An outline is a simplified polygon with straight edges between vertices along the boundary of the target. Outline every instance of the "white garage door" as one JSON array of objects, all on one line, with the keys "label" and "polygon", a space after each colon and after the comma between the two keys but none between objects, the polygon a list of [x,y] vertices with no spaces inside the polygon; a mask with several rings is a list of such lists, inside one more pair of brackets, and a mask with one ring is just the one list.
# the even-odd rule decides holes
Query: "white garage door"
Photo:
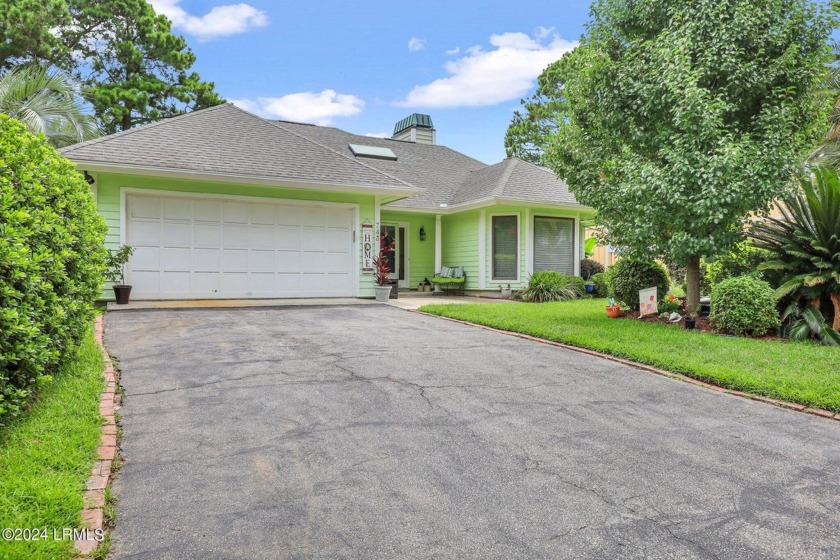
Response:
[{"label": "white garage door", "polygon": [[353,269],[352,208],[336,205],[314,205],[259,199],[254,201],[221,199],[206,197],[183,197],[130,194],[126,197],[127,227],[126,242],[136,248],[127,268],[127,282],[133,286],[132,298],[140,299],[322,297],[344,297],[354,295]]}]

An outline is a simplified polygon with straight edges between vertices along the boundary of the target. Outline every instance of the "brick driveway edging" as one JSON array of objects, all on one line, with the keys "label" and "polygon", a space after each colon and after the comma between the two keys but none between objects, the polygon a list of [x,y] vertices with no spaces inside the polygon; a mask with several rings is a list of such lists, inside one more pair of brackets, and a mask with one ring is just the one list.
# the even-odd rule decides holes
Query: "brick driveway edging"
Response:
[{"label": "brick driveway edging", "polygon": [[584,348],[549,340],[518,332],[504,330],[464,320],[434,314],[418,310],[412,310],[411,312],[468,325],[503,334],[558,347],[617,362],[622,364],[649,372],[679,380],[715,391],[765,403],[788,409],[838,421],[840,421],[840,414],[828,410],[810,407],[800,404],[734,390],[695,379],[686,375],[673,372],[608,354]]},{"label": "brick driveway edging", "polygon": [[113,462],[117,454],[117,430],[115,416],[115,408],[119,406],[119,397],[116,392],[116,377],[114,365],[104,345],[103,339],[104,329],[104,317],[101,313],[95,320],[94,329],[96,343],[104,362],[104,375],[106,386],[101,395],[99,410],[104,419],[97,456],[86,484],[86,491],[84,495],[84,508],[81,513],[83,529],[88,529],[86,538],[75,541],[76,552],[84,557],[94,551],[102,541],[95,538],[96,532],[104,531],[104,518],[105,490],[110,480]]}]

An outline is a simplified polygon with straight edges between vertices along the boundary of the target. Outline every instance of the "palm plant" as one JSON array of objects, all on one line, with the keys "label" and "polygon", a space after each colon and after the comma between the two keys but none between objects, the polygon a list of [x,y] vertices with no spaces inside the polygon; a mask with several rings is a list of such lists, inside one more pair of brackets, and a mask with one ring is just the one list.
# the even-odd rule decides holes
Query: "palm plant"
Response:
[{"label": "palm plant", "polygon": [[90,139],[99,136],[99,130],[92,116],[85,114],[83,103],[79,88],[69,75],[58,70],[50,70],[44,67],[33,65],[13,69],[0,78],[0,111],[25,124],[33,134],[42,133],[53,146],[60,147]]},{"label": "palm plant", "polygon": [[780,299],[790,296],[819,306],[821,300],[828,297],[834,308],[833,330],[840,330],[840,179],[836,170],[828,167],[819,166],[813,168],[810,174],[797,177],[798,189],[782,197],[780,207],[781,217],[765,219],[755,224],[750,235],[754,246],[773,252],[776,258],[761,264],[758,269],[773,271],[780,276],[781,282],[774,295]]},{"label": "palm plant", "polygon": [[840,346],[840,333],[828,326],[820,310],[812,305],[800,306],[800,302],[794,301],[789,304],[782,314],[782,329],[785,336],[794,341],[806,341],[812,338],[818,339],[821,344],[828,346]]}]

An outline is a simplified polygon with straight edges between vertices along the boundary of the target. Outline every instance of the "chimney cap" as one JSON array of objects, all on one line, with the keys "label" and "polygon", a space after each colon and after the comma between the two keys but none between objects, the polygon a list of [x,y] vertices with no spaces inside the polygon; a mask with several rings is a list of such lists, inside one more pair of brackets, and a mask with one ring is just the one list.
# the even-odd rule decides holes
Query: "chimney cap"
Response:
[{"label": "chimney cap", "polygon": [[430,115],[415,113],[405,118],[404,118],[396,123],[393,134],[396,135],[405,130],[414,127],[431,129],[434,130],[434,126]]}]

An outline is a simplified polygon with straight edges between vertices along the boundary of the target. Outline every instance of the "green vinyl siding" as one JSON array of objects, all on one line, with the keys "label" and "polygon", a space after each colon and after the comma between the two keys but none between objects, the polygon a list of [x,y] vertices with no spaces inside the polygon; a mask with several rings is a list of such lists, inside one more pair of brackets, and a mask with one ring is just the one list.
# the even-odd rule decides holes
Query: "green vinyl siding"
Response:
[{"label": "green vinyl siding", "polygon": [[442,216],[442,265],[452,267],[463,266],[467,276],[465,289],[479,289],[478,244],[479,211],[475,210],[456,214]]},{"label": "green vinyl siding", "polygon": [[[110,249],[118,249],[120,242],[120,219],[121,189],[125,188],[190,193],[283,199],[308,200],[315,202],[330,202],[358,204],[360,223],[367,219],[372,224],[375,219],[375,200],[373,195],[280,188],[267,186],[256,186],[240,184],[207,182],[191,180],[102,173],[97,173],[95,187],[98,209],[105,219],[108,226],[108,232],[106,236],[106,246]],[[374,297],[372,274],[362,272],[361,247],[359,243],[358,265],[360,297]],[[102,299],[109,301],[115,299],[109,283],[103,291]],[[356,225],[356,230],[360,231],[360,224]],[[434,248],[432,243],[432,262]]]},{"label": "green vinyl siding", "polygon": [[[396,212],[382,207],[380,214],[380,220],[384,223],[405,223],[407,227],[406,238],[407,257],[406,262],[408,270],[408,287],[415,290],[418,284],[426,278],[431,279],[435,272],[435,215],[404,212]],[[425,241],[420,240],[419,233],[421,226],[424,230],[426,235]]]}]

